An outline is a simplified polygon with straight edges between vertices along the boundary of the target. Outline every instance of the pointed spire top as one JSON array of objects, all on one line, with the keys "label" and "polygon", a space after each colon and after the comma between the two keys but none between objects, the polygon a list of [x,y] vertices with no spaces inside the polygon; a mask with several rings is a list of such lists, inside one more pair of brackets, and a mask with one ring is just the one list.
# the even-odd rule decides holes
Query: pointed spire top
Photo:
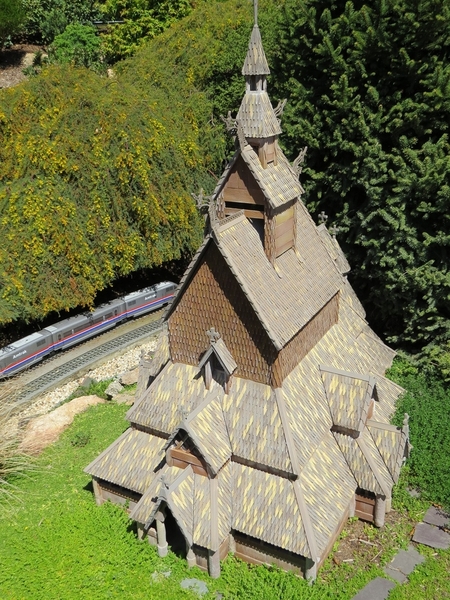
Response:
[{"label": "pointed spire top", "polygon": [[253,0],[254,6],[254,25],[256,25],[257,27],[258,21],[258,0]]},{"label": "pointed spire top", "polygon": [[257,22],[257,0],[254,0],[255,14],[255,23],[252,32],[247,53],[242,71],[243,76],[266,75],[270,75],[270,70],[266,58],[262,44],[261,36]]}]

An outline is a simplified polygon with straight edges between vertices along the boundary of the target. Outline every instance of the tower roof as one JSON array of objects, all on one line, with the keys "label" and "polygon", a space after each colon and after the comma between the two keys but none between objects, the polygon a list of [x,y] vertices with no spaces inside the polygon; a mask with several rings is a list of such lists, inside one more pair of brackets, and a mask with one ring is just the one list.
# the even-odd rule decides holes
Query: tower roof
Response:
[{"label": "tower roof", "polygon": [[244,76],[263,75],[269,75],[270,71],[264,51],[258,25],[255,23],[252,32],[246,57],[243,66],[242,73]]}]

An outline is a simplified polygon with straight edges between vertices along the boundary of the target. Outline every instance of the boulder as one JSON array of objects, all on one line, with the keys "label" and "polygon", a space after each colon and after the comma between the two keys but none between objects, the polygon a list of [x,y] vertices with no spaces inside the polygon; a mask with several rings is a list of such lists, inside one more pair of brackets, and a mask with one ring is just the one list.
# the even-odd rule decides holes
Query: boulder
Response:
[{"label": "boulder", "polygon": [[132,385],[136,383],[137,383],[138,379],[139,371],[139,367],[136,367],[136,368],[123,374],[120,378],[120,383],[123,385]]},{"label": "boulder", "polygon": [[101,403],[105,403],[105,400],[93,395],[76,398],[51,412],[31,420],[27,424],[20,446],[20,451],[30,454],[37,455],[46,447],[57,440],[62,432],[72,423],[75,415],[84,411],[89,407]]},{"label": "boulder", "polygon": [[111,399],[118,394],[123,390],[123,386],[116,380],[115,380],[106,388],[105,393],[105,395],[110,399]]}]

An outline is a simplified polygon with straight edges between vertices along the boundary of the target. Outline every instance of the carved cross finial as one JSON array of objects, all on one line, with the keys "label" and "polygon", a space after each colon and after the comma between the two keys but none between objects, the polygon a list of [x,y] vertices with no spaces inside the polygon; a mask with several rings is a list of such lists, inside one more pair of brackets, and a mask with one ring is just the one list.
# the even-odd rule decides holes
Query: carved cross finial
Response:
[{"label": "carved cross finial", "polygon": [[336,239],[336,237],[340,230],[340,228],[334,224],[333,225],[329,230],[334,239]]},{"label": "carved cross finial", "polygon": [[408,413],[404,413],[403,427],[405,428],[409,427],[409,418],[410,418]]},{"label": "carved cross finial", "polygon": [[219,339],[220,339],[220,334],[216,331],[214,327],[212,327],[206,332],[210,340],[210,343],[213,344]]},{"label": "carved cross finial", "polygon": [[300,152],[296,159],[293,161],[292,166],[294,170],[298,177],[301,174],[302,168],[301,166],[304,161],[307,151],[308,147],[306,145]]},{"label": "carved cross finial", "polygon": [[254,24],[257,25],[258,25],[258,0],[253,0],[254,6]]},{"label": "carved cross finial", "polygon": [[228,131],[233,133],[231,134],[235,134],[237,126],[236,121],[231,115],[231,111],[228,111],[227,117],[220,116],[221,120],[225,123],[227,130]]},{"label": "carved cross finial", "polygon": [[322,211],[319,215],[319,220],[320,224],[325,224],[328,218],[328,214],[327,216],[323,210]]},{"label": "carved cross finial", "polygon": [[237,134],[239,143],[241,150],[243,150],[247,144],[247,142],[243,128],[240,122],[236,120],[237,126]]},{"label": "carved cross finial", "polygon": [[206,212],[209,207],[210,202],[211,200],[211,196],[206,196],[203,192],[203,188],[200,188],[199,193],[198,195],[197,195],[193,193],[190,195],[193,197],[200,212]]}]

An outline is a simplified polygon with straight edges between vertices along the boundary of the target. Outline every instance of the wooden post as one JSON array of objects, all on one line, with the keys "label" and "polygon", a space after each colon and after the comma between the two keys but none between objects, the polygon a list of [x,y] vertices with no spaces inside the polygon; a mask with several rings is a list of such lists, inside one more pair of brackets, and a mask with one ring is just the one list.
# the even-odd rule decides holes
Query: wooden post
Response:
[{"label": "wooden post", "polygon": [[101,488],[98,482],[95,478],[93,478],[92,483],[93,483],[93,487],[95,499],[97,505],[102,505],[104,501],[102,495],[102,493]]},{"label": "wooden post", "polygon": [[145,534],[144,529],[144,525],[140,523],[137,523],[137,535],[139,540],[141,540],[143,539]]},{"label": "wooden post", "polygon": [[391,512],[392,508],[392,499],[391,497],[387,497],[386,500],[385,512],[387,513]]},{"label": "wooden post", "polygon": [[166,536],[166,531],[165,524],[164,520],[159,520],[157,517],[156,521],[157,537],[157,546],[159,557],[163,557],[167,556],[168,552],[168,546]]},{"label": "wooden post", "polygon": [[316,580],[317,574],[317,563],[315,563],[312,559],[306,558],[305,561],[305,579],[311,583]]},{"label": "wooden post", "polygon": [[384,525],[386,508],[386,497],[382,495],[378,494],[376,496],[374,516],[374,525],[377,527],[381,527]]},{"label": "wooden post", "polygon": [[234,537],[230,532],[229,537],[229,551],[230,553],[235,554],[236,550],[236,542]]},{"label": "wooden post", "polygon": [[349,509],[349,518],[351,518],[355,516],[356,504],[356,494],[354,494],[350,502]]},{"label": "wooden post", "polygon": [[220,560],[220,555],[219,550],[216,551],[208,550],[208,567],[209,575],[213,578],[219,578],[221,573]]},{"label": "wooden post", "polygon": [[193,568],[196,564],[196,558],[191,545],[187,542],[186,541],[187,552],[186,556],[188,568]]}]

